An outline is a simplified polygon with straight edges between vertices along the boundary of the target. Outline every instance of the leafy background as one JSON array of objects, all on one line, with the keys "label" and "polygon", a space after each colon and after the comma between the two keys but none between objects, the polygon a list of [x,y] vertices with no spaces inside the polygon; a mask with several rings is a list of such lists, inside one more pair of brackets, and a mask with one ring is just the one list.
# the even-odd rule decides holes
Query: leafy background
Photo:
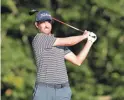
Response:
[{"label": "leafy background", "polygon": [[[35,67],[35,62],[31,44],[33,38],[36,34],[38,32],[34,26],[34,22],[35,16],[29,16],[28,12],[31,8],[35,8],[39,10],[46,10],[50,11],[53,16],[63,21],[79,28],[83,30],[87,30],[95,32],[97,34],[98,38],[92,47],[85,62],[79,67],[75,66],[68,62],[66,62],[70,82],[73,95],[72,96],[72,100],[124,100],[124,10],[124,0],[44,0],[46,1],[40,0],[1,0],[1,29],[2,27],[1,34],[1,66],[1,96],[2,100],[31,100],[32,96],[33,89],[35,81],[36,70]],[[54,22],[53,27],[53,32],[56,36],[60,37],[64,37],[83,34],[72,29],[57,22]],[[69,48],[76,54],[80,51],[83,46],[85,41]]]}]

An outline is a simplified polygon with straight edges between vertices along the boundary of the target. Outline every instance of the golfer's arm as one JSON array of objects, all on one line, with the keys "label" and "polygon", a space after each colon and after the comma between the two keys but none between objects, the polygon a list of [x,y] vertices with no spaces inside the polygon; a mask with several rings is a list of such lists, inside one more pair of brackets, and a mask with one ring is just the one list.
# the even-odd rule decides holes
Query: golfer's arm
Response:
[{"label": "golfer's arm", "polygon": [[72,46],[80,42],[86,38],[85,35],[81,35],[77,36],[73,36],[64,38],[57,38],[53,45],[54,46]]},{"label": "golfer's arm", "polygon": [[78,55],[76,55],[73,53],[72,52],[66,55],[65,54],[65,59],[71,62],[76,65],[80,66],[84,61],[87,56],[90,49],[93,43],[92,43],[89,41],[87,41],[87,42],[81,51]]}]

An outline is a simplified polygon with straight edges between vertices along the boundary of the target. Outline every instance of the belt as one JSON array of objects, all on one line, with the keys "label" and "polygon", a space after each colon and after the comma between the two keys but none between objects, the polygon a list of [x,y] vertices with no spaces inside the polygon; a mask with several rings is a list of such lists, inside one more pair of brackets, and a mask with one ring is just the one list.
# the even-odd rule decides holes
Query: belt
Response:
[{"label": "belt", "polygon": [[35,83],[42,86],[47,86],[53,88],[58,88],[56,89],[67,87],[69,87],[69,83],[67,82],[68,83],[58,84],[53,84],[49,83],[37,82],[39,83]]}]

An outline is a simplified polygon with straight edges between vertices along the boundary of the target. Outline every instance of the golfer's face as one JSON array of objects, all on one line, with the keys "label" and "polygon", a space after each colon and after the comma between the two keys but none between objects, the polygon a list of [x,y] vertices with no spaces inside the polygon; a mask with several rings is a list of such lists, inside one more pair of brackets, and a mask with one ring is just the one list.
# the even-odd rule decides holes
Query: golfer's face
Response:
[{"label": "golfer's face", "polygon": [[51,34],[51,32],[52,26],[50,21],[45,21],[43,22],[38,22],[38,29],[42,32],[46,34]]}]

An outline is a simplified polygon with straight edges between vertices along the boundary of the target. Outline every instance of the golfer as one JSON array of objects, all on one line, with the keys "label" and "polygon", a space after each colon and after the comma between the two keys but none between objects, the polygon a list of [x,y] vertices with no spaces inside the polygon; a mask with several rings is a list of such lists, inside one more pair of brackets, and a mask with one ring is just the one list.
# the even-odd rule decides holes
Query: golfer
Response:
[{"label": "golfer", "polygon": [[[96,35],[92,32],[86,31],[81,35],[77,36],[73,36],[64,38],[58,38],[54,36],[55,35],[51,33],[52,27],[52,18],[49,12],[47,11],[40,11],[36,14],[36,18],[35,25],[39,32],[34,38],[32,42],[33,50],[35,55],[37,68],[36,82],[35,84],[33,96],[33,100],[71,100],[71,97],[72,93],[70,88],[69,83],[66,66],[65,64],[65,60],[67,60],[71,62],[76,65],[80,66],[85,59],[91,47],[95,41],[96,39]],[[71,51],[68,48],[68,46],[72,46],[80,42],[85,39],[87,39],[87,41],[86,43],[79,54],[77,55],[76,55]]]}]

